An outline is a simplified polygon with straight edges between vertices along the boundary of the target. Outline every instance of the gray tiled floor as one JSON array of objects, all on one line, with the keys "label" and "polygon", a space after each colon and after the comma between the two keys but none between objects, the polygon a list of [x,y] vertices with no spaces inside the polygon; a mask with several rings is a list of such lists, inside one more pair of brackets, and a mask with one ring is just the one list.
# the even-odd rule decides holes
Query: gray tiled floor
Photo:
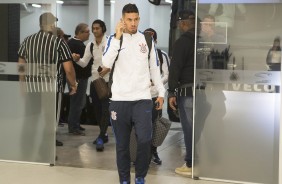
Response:
[{"label": "gray tiled floor", "polygon": [[[115,158],[115,142],[113,134],[110,126],[108,131],[109,137],[109,143],[105,144],[105,148],[104,152],[96,152],[95,145],[91,144],[98,134],[98,127],[90,125],[84,125],[85,129],[86,136],[75,136],[67,134],[67,124],[63,127],[59,127],[58,132],[58,139],[64,142],[64,146],[60,147],[57,147],[57,153],[58,157],[57,166],[69,166],[73,167],[107,171],[113,174],[117,179],[117,170]],[[190,178],[186,178],[178,175],[174,173],[174,169],[182,165],[183,163],[183,157],[185,153],[184,149],[183,136],[180,125],[179,123],[173,123],[170,131],[163,144],[158,148],[159,154],[164,163],[160,166],[157,166],[153,164],[150,165],[148,180],[148,183],[156,183],[153,181],[159,181],[158,177],[164,178],[168,177],[169,179],[162,183],[170,183],[175,180],[175,182],[180,184],[191,183],[205,183],[210,184],[216,182],[201,181],[197,181]],[[105,181],[112,181],[113,182],[112,178],[105,177]],[[134,176],[134,168],[132,168],[132,176]]]},{"label": "gray tiled floor", "polygon": [[[104,152],[96,152],[95,145],[91,144],[98,134],[98,127],[91,125],[83,125],[86,129],[86,136],[73,136],[68,134],[67,127],[67,123],[62,127],[58,127],[57,134],[57,138],[63,142],[65,146],[57,147],[57,153],[58,159],[54,167],[39,165],[12,163],[0,162],[0,167],[1,171],[0,178],[0,184],[83,184],[96,184],[100,183],[107,184],[118,184],[118,177],[115,156],[115,143],[113,134],[111,131],[111,127],[109,127],[109,143],[105,144],[105,148]],[[175,168],[183,165],[183,158],[185,153],[182,130],[179,123],[172,123],[171,128],[163,144],[158,149],[159,155],[163,161],[163,165],[159,166],[151,164],[146,180],[148,184],[155,184],[159,183],[164,184],[219,184],[223,182],[208,181],[200,180],[196,180],[178,175],[173,172]],[[132,168],[132,178],[134,178],[134,168]],[[166,112],[163,116],[167,117]]]},{"label": "gray tiled floor", "polygon": [[[64,146],[60,147],[57,147],[57,154],[59,158],[56,165],[65,166],[70,166],[84,168],[91,168],[111,170],[116,170],[115,151],[115,141],[110,127],[108,132],[109,136],[109,143],[105,144],[105,148],[104,152],[97,152],[94,145],[92,143],[94,139],[98,134],[98,127],[89,125],[84,127],[86,128],[86,136],[72,136],[67,133],[67,125],[63,126],[65,127],[60,127],[58,133],[58,139],[64,142]],[[165,175],[174,176],[174,168],[183,165],[182,157],[179,157],[184,154],[184,150],[182,148],[182,136],[181,129],[178,123],[174,123],[172,129],[169,133],[165,141],[162,146],[158,148],[159,154],[163,161],[163,165],[159,166],[152,164],[151,165],[149,173],[154,174],[161,174]]]},{"label": "gray tiled floor", "polygon": [[[67,133],[67,124],[63,127],[59,127],[58,132],[58,139],[64,141],[64,146],[57,148],[58,161],[54,167],[39,165],[12,163],[0,162],[0,167],[1,171],[0,178],[0,184],[72,184],[96,184],[100,183],[107,184],[118,184],[118,177],[115,159],[115,146],[113,134],[109,131],[110,141],[105,146],[105,152],[96,152],[95,147],[92,143],[93,139],[97,136],[98,130],[97,126],[85,125],[86,131],[86,136],[72,136]],[[172,127],[165,141],[161,147],[159,147],[159,154],[163,161],[163,165],[159,166],[151,165],[146,180],[148,184],[155,184],[159,183],[166,184],[220,184],[220,182],[198,180],[194,180],[190,178],[179,176],[174,173],[175,167],[181,166],[183,163],[182,158],[184,154],[182,135],[180,125],[177,123],[173,123]],[[134,178],[134,171],[132,168],[132,178]]]}]

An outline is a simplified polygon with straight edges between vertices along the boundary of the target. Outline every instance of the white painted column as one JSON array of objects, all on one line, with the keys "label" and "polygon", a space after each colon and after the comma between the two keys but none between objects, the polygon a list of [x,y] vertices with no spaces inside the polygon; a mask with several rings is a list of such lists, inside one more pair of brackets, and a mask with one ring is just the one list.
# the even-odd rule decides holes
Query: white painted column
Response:
[{"label": "white painted column", "polygon": [[[104,21],[104,0],[88,0],[89,4],[88,9],[88,16],[89,14],[88,23],[90,31],[92,31],[91,25],[92,27],[92,22],[97,19],[100,19]],[[93,34],[90,34],[89,41],[92,40],[93,40]]]},{"label": "white painted column", "polygon": [[88,12],[89,16],[89,23],[92,23],[95,19],[99,19],[104,20],[104,0],[89,0],[89,10],[88,8],[89,14]]},{"label": "white painted column", "polygon": [[[279,139],[279,165],[278,169],[279,167],[278,172],[278,182],[279,184],[282,183],[282,122],[281,124],[282,120],[282,101],[281,92],[280,95],[280,127],[279,136],[280,134]],[[282,85],[282,76],[280,72],[280,89]]]},{"label": "white painted column", "polygon": [[115,1],[113,0],[111,2],[111,9],[110,14],[111,12],[110,18],[111,16],[110,22],[111,20],[110,25],[110,33],[108,34],[113,34],[115,31],[116,24],[115,23]]}]

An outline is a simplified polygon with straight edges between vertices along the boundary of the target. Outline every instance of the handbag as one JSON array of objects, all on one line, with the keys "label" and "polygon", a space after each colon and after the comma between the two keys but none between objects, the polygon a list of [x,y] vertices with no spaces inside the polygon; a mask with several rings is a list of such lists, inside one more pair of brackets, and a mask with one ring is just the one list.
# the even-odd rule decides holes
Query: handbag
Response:
[{"label": "handbag", "polygon": [[94,86],[97,93],[99,99],[102,100],[109,98],[110,95],[110,91],[108,86],[104,78],[100,77],[99,78],[93,81]]},{"label": "handbag", "polygon": [[[154,124],[153,125],[152,145],[156,147],[160,146],[163,142],[169,131],[171,126],[171,121],[163,117],[159,117],[161,116],[159,114]],[[130,139],[130,158],[131,162],[135,162],[136,160],[137,144],[135,130],[133,127],[131,132]]]},{"label": "handbag", "polygon": [[156,120],[153,125],[153,130],[152,141],[152,145],[156,147],[160,146],[163,142],[168,133],[169,130],[171,126],[171,121],[166,118],[162,117],[160,117],[159,114]]}]

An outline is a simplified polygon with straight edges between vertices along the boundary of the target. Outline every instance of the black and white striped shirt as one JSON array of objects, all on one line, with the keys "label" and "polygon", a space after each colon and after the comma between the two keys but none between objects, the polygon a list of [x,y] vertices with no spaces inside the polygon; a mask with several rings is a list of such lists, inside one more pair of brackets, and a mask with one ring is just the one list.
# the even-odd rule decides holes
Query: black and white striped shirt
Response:
[{"label": "black and white striped shirt", "polygon": [[[62,81],[64,73],[63,72],[62,63],[68,61],[72,61],[72,57],[71,52],[67,44],[60,38],[48,32],[45,32],[41,30],[41,31],[29,36],[24,40],[19,49],[18,53],[19,57],[24,58],[27,64],[26,75],[26,80],[29,82],[45,82],[47,87],[48,81],[57,80],[57,91],[61,93],[63,88]],[[36,87],[32,86],[30,90],[37,91],[44,91],[44,87]]]}]

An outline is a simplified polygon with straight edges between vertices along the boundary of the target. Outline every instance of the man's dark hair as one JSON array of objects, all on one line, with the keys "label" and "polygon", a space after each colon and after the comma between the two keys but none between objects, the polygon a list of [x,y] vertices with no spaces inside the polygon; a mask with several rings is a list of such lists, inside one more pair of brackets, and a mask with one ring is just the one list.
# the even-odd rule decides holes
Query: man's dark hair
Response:
[{"label": "man's dark hair", "polygon": [[157,34],[155,30],[151,28],[147,28],[144,32],[144,33],[149,32],[153,38],[155,42],[157,39]]},{"label": "man's dark hair", "polygon": [[105,33],[107,29],[106,30],[106,26],[104,22],[105,21],[103,21],[99,19],[98,19],[94,21],[93,21],[92,25],[92,29],[94,24],[99,24],[102,29],[102,32]]},{"label": "man's dark hair", "polygon": [[123,7],[122,14],[124,15],[126,13],[139,13],[137,6],[134,4],[128,3],[130,4],[128,4]]}]

